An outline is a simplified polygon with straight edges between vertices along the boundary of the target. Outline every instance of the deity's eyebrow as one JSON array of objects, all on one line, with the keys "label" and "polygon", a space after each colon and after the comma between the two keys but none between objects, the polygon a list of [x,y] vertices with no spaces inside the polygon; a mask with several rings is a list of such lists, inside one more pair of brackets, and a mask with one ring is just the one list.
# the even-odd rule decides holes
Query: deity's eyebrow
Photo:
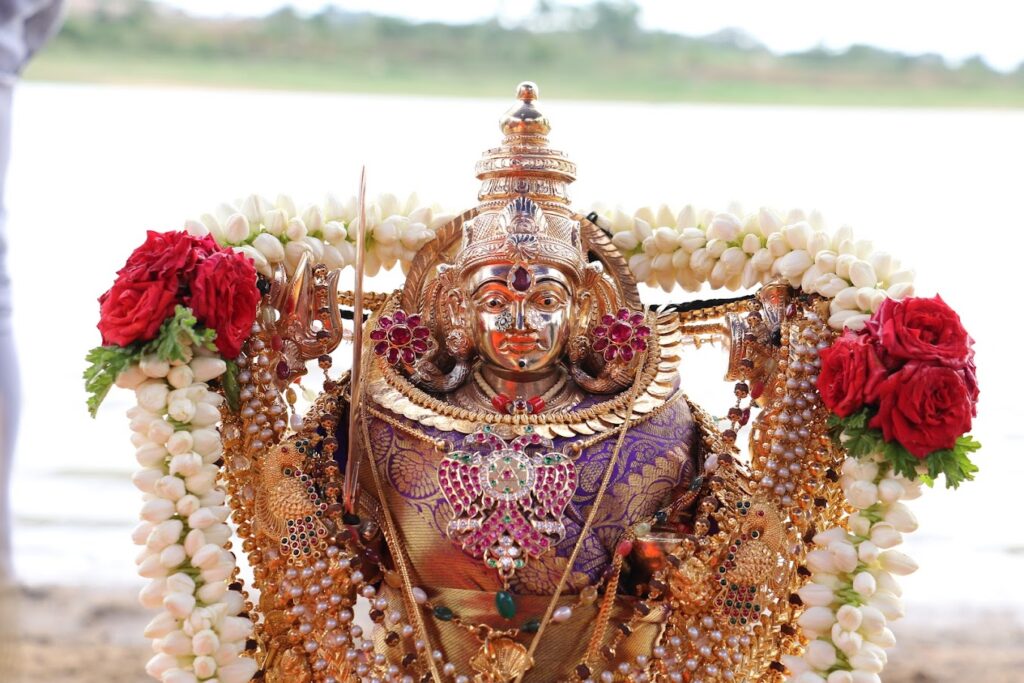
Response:
[{"label": "deity's eyebrow", "polygon": [[490,284],[496,284],[501,285],[507,288],[507,280],[499,277],[490,277],[482,282],[474,288],[473,293],[475,294],[486,286]]},{"label": "deity's eyebrow", "polygon": [[570,287],[564,282],[556,278],[549,276],[542,276],[537,279],[536,284],[547,283],[554,283],[560,286],[568,292]]}]

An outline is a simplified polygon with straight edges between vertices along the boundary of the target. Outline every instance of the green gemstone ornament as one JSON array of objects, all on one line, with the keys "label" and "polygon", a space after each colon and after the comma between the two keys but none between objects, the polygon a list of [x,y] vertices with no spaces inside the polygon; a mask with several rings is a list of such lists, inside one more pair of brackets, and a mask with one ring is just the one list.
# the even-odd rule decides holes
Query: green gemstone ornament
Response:
[{"label": "green gemstone ornament", "polygon": [[511,619],[515,617],[517,609],[513,595],[507,591],[500,591],[496,593],[495,602],[498,613],[505,619]]}]

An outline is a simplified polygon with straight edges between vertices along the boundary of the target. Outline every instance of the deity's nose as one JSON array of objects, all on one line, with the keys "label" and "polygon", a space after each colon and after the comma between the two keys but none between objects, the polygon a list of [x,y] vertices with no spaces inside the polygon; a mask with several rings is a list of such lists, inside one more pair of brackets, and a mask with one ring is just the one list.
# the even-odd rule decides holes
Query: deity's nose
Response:
[{"label": "deity's nose", "polygon": [[515,329],[520,330],[526,330],[526,302],[525,298],[520,300],[516,304],[516,308]]}]

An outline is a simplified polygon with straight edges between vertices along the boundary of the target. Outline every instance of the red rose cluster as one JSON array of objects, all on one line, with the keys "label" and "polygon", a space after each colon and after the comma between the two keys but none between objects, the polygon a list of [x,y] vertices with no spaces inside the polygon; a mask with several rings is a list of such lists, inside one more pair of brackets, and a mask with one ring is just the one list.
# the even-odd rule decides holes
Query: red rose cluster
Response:
[{"label": "red rose cluster", "polygon": [[215,345],[225,358],[237,357],[255,319],[260,295],[256,285],[256,271],[251,261],[242,254],[218,246],[210,235],[198,238],[181,231],[160,233],[149,231],[145,242],[132,253],[112,287],[99,298],[101,313],[98,325],[104,345],[125,346],[154,339],[164,322],[179,304],[190,308],[200,324],[216,332]]},{"label": "red rose cluster", "polygon": [[910,298],[900,301],[889,299],[884,302],[860,332],[847,331],[821,354],[822,365],[818,380],[818,389],[826,406],[839,417],[847,417],[867,407],[870,416],[869,427],[882,430],[884,440],[897,442],[913,455],[921,459],[938,450],[953,448],[958,438],[970,431],[979,392],[974,361],[973,341],[964,328],[958,315],[937,295],[933,298]]}]

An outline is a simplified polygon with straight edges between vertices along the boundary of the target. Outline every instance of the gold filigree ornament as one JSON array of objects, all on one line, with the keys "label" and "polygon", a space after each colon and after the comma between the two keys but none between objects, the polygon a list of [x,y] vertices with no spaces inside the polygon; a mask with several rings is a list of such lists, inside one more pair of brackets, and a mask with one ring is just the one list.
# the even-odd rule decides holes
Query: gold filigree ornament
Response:
[{"label": "gold filigree ornament", "polygon": [[301,440],[284,442],[270,450],[261,464],[260,479],[261,485],[257,493],[255,530],[266,537],[268,541],[279,543],[280,552],[290,563],[303,562],[319,555],[324,548],[327,530],[321,519],[328,506],[320,498],[313,479],[302,470],[306,457],[307,442]]},{"label": "gold filigree ornament", "polygon": [[681,562],[674,572],[669,573],[669,587],[672,598],[685,613],[692,615],[700,613],[707,605],[713,594],[711,586],[712,570],[697,557],[689,557]]},{"label": "gold filigree ornament", "polygon": [[471,659],[470,664],[474,671],[478,672],[474,677],[474,683],[509,683],[515,680],[531,668],[534,663],[533,659],[528,653],[526,647],[507,637],[500,636],[485,638],[485,642],[475,656]]}]

